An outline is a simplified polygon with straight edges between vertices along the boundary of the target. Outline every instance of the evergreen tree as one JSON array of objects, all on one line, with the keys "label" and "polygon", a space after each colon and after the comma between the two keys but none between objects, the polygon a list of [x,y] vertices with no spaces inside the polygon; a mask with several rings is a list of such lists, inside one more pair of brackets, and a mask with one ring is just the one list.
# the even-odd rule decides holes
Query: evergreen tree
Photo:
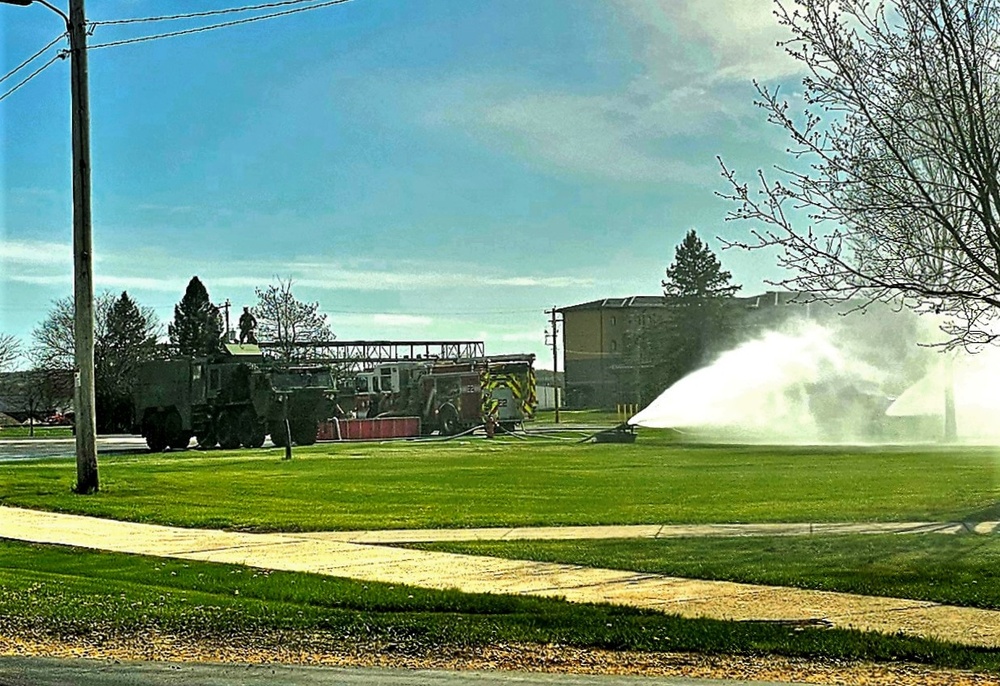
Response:
[{"label": "evergreen tree", "polygon": [[[117,299],[111,292],[103,292],[95,296],[94,308],[95,406],[97,429],[102,433],[127,431],[131,429],[131,394],[138,365],[154,355],[160,326],[154,311],[148,307],[140,307],[125,291]],[[48,315],[33,332],[34,343],[28,357],[34,363],[32,396],[44,404],[50,396],[55,398],[60,390],[55,382],[61,377],[53,372],[57,370],[72,370],[74,366],[74,304],[71,296],[54,301]]]},{"label": "evergreen tree", "polygon": [[211,303],[207,290],[198,277],[194,276],[189,283],[182,299],[174,309],[174,322],[168,326],[169,341],[177,347],[180,355],[207,356],[218,352],[223,332],[218,308]]},{"label": "evergreen tree", "polygon": [[741,289],[741,285],[730,285],[731,273],[722,269],[719,260],[709,247],[697,237],[696,231],[692,229],[687,234],[681,244],[676,248],[674,261],[666,270],[666,280],[662,281],[663,293],[669,298],[677,298],[694,303],[698,303],[731,296]]},{"label": "evergreen tree", "polygon": [[729,346],[735,327],[737,314],[727,301],[742,287],[731,283],[731,273],[722,269],[720,261],[707,244],[700,240],[692,229],[676,248],[674,260],[666,270],[666,279],[661,282],[667,306],[663,320],[636,329],[627,344],[626,357],[633,368],[643,370],[632,379],[622,379],[635,386],[634,393],[639,402],[649,402],[666,388],[702,365],[710,354]]},{"label": "evergreen tree", "polygon": [[100,337],[95,340],[95,401],[99,431],[106,432],[130,431],[132,422],[132,401],[131,396],[139,366],[154,356],[156,350],[158,322],[151,308],[141,308],[123,291],[106,311]]},{"label": "evergreen tree", "polygon": [[668,334],[665,339],[667,346],[660,351],[659,375],[665,388],[702,365],[710,353],[725,347],[733,328],[733,310],[726,303],[742,286],[730,284],[731,273],[723,270],[717,257],[707,244],[701,241],[692,228],[676,249],[674,262],[666,269],[666,279],[661,282],[668,305]]}]

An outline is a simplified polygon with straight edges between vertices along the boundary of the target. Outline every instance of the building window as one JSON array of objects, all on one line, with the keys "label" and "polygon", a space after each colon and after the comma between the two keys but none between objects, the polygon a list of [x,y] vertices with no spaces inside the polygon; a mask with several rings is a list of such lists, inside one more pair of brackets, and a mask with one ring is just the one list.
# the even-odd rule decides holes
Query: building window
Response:
[{"label": "building window", "polygon": [[615,326],[616,324],[616,316],[612,315],[610,321],[611,326]]}]

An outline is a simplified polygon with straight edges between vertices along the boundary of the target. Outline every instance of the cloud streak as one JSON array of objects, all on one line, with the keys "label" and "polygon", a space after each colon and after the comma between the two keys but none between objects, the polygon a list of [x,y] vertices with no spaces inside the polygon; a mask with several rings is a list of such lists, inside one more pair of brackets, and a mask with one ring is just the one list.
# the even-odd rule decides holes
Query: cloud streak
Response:
[{"label": "cloud streak", "polygon": [[[292,278],[297,287],[323,291],[403,292],[485,288],[562,289],[594,286],[594,279],[563,275],[505,274],[486,267],[464,264],[462,270],[438,263],[428,264],[401,261],[386,268],[385,261],[379,261],[378,268],[366,268],[366,261],[354,261],[350,266],[336,261],[317,261],[314,256],[304,260],[290,260],[276,271],[273,263],[249,260],[222,265],[181,259],[160,253],[148,253],[141,255],[103,252],[95,271],[95,287],[170,293],[182,293],[191,274],[197,274],[219,288],[261,288],[277,278]],[[5,241],[0,247],[0,264],[5,265],[0,279],[31,285],[57,287],[72,284],[71,248],[69,244],[34,241]]]},{"label": "cloud streak", "polygon": [[692,156],[691,141],[701,137],[701,148],[714,148],[720,139],[745,135],[744,119],[753,111],[747,99],[749,81],[791,77],[800,73],[802,66],[775,44],[791,36],[773,14],[773,0],[616,0],[617,18],[635,46],[631,61],[623,60],[622,69],[635,71],[619,88],[600,93],[547,89],[539,93],[512,92],[509,85],[499,84],[484,88],[489,75],[468,75],[440,90],[466,93],[467,101],[457,106],[452,100],[440,99],[440,110],[429,113],[427,123],[455,127],[552,173],[582,175],[618,182],[655,183],[680,183],[714,187],[718,171],[714,149]]},{"label": "cloud streak", "polygon": [[[645,37],[639,55],[650,77],[661,84],[677,83],[679,72],[711,82],[765,80],[787,77],[802,73],[801,65],[775,44],[791,37],[790,32],[779,24],[774,14],[775,0],[619,0],[615,0],[623,15],[630,18]],[[686,45],[694,44],[696,49],[679,50],[677,36],[684,36]]]}]

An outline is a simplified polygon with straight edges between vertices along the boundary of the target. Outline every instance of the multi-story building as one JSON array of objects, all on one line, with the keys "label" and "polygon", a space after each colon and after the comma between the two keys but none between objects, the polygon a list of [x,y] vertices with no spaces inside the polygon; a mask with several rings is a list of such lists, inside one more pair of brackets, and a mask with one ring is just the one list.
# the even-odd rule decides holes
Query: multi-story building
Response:
[{"label": "multi-story building", "polygon": [[[629,350],[630,337],[643,327],[653,326],[666,316],[669,308],[667,299],[661,295],[639,295],[623,298],[609,298],[592,301],[557,309],[563,318],[563,335],[562,340],[565,375],[565,399],[567,407],[613,407],[618,404],[636,403],[636,376],[644,373],[642,357]],[[772,291],[760,295],[727,299],[730,305],[754,314],[744,320],[746,326],[757,328],[776,324],[789,315],[786,306],[794,307],[797,314],[809,313],[810,306],[794,293]]]}]

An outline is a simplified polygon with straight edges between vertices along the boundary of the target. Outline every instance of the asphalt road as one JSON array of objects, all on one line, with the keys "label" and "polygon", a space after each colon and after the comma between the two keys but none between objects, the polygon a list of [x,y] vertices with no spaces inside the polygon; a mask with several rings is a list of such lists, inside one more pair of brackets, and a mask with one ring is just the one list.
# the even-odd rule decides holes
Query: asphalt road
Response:
[{"label": "asphalt road", "polygon": [[[0,462],[64,457],[69,458],[75,457],[75,438],[65,438],[7,439],[0,440]],[[148,452],[144,439],[139,436],[123,435],[98,436],[97,444],[98,454],[123,453],[139,453]]]},{"label": "asphalt road", "polygon": [[[171,686],[260,686],[278,684],[293,686],[325,686],[335,684],[347,686],[414,686],[418,685],[453,686],[472,684],[479,686],[497,686],[514,684],[525,686],[750,686],[752,682],[669,678],[564,675],[515,672],[459,672],[387,669],[302,667],[297,666],[143,662],[125,663],[75,659],[0,657],[0,686]],[[778,684],[754,681],[751,686],[783,686]]]}]

